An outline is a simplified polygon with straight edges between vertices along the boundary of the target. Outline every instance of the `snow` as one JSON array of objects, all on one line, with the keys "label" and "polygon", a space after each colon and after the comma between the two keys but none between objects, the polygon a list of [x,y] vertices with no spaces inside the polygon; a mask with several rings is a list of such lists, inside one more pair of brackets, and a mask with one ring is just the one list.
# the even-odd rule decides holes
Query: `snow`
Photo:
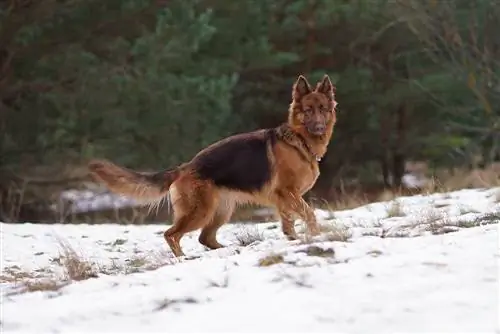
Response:
[{"label": "snow", "polygon": [[[334,332],[347,333],[422,332],[498,332],[499,307],[498,264],[499,257],[498,230],[500,211],[500,188],[463,190],[451,193],[402,197],[394,201],[374,203],[356,209],[334,212],[315,210],[320,223],[352,235],[348,242],[330,241],[327,232],[309,242],[287,241],[282,235],[278,222],[255,224],[227,224],[217,235],[226,248],[208,252],[197,240],[199,231],[188,234],[181,244],[188,258],[173,259],[162,237],[166,225],[138,225],[1,224],[2,251],[1,324],[3,333],[158,332]],[[20,284],[4,278],[26,272],[43,279],[59,279],[64,272],[59,262],[60,248],[59,239],[65,240],[84,258],[106,273],[90,279],[71,283],[56,291],[19,292]],[[246,233],[263,237],[245,247],[237,245],[238,235]],[[259,266],[260,259],[279,254],[282,261],[270,266]],[[134,259],[141,259],[143,265],[130,271]],[[297,220],[297,230],[302,231],[303,223]],[[146,266],[163,265],[150,271]]]}]

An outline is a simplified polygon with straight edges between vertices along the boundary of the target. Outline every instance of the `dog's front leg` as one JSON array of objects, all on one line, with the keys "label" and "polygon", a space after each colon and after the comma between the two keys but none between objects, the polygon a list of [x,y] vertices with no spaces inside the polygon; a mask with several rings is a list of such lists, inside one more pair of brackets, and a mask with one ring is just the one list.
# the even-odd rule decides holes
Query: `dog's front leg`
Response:
[{"label": "dog's front leg", "polygon": [[284,212],[280,212],[279,214],[280,216],[283,235],[284,234],[288,240],[297,240],[298,238],[295,229],[293,215],[289,213]]},{"label": "dog's front leg", "polygon": [[[308,233],[312,236],[318,235],[320,231],[313,209],[309,205],[302,197],[295,192],[289,191],[281,191],[277,193],[277,206],[281,216],[283,232],[288,237],[288,233],[294,233],[293,220],[291,220],[291,213],[293,213],[300,217],[306,224]],[[289,213],[289,214],[281,215],[282,213]],[[286,219],[282,219],[284,215]]]}]

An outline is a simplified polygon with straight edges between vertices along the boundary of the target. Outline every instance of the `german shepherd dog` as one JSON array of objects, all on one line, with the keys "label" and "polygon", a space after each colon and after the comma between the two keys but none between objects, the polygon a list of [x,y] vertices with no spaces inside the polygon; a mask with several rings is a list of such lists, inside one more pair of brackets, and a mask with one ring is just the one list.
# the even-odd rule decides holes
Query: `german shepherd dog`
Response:
[{"label": "german shepherd dog", "polygon": [[212,144],[201,151],[189,161],[174,168],[157,172],[138,172],[127,169],[105,160],[93,160],[88,165],[91,175],[113,192],[140,200],[151,205],[157,205],[169,194],[173,212],[173,225],[164,234],[164,238],[176,257],[184,256],[179,242],[184,234],[201,228],[199,242],[211,249],[223,247],[217,240],[216,231],[230,219],[237,204],[252,203],[275,208],[279,214],[283,233],[290,240],[297,239],[294,223],[294,218],[301,218],[306,224],[308,233],[312,236],[319,234],[319,227],[313,210],[302,197],[315,183],[320,173],[318,163],[326,152],[336,121],[335,89],[327,74],[313,89],[304,76],[300,75],[293,86],[291,103],[288,114],[288,121],[277,127],[233,135]]}]

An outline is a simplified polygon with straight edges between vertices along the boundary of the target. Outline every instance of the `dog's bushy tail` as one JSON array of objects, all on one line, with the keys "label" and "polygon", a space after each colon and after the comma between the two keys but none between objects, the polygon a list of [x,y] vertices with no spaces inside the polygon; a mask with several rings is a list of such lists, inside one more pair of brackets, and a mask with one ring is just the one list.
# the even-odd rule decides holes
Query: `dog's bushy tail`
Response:
[{"label": "dog's bushy tail", "polygon": [[161,201],[168,193],[171,184],[176,180],[179,175],[179,170],[175,169],[156,172],[137,172],[117,165],[109,161],[103,160],[93,160],[87,165],[92,176],[98,181],[104,184],[110,190],[115,193],[130,197],[139,201],[149,203],[155,203]]}]

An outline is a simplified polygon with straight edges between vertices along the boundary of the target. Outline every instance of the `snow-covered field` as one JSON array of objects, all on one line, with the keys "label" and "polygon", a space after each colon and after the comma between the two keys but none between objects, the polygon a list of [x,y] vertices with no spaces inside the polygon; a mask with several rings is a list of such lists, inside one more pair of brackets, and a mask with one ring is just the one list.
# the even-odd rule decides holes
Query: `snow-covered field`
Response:
[{"label": "snow-covered field", "polygon": [[[1,224],[2,255],[1,260],[1,333],[25,332],[42,333],[113,332],[117,333],[148,332],[299,332],[387,333],[430,332],[439,333],[498,332],[499,305],[498,262],[499,258],[498,224],[500,220],[500,188],[468,190],[425,196],[404,197],[392,202],[374,203],[356,209],[336,212],[315,211],[326,232],[312,240],[290,242],[283,237],[278,223],[226,225],[219,232],[218,239],[229,247],[209,252],[197,242],[199,230],[188,235],[181,242],[187,258],[175,260],[165,245],[162,234],[167,226]],[[22,283],[65,280],[64,260],[61,256],[61,240],[68,244],[99,273],[98,277],[74,282],[54,291],[24,292]],[[301,231],[303,224],[297,220],[297,230]],[[241,240],[251,244],[239,246]]]}]

